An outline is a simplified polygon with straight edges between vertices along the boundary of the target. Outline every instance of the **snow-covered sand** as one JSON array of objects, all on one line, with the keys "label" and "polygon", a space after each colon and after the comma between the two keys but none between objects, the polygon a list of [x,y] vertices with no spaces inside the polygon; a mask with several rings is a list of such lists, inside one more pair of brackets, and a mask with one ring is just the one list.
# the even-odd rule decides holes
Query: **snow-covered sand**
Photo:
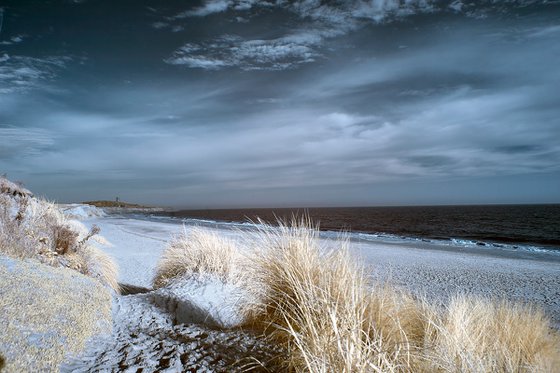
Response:
[{"label": "snow-covered sand", "polygon": [[408,289],[415,293],[425,295],[433,301],[445,302],[449,297],[459,293],[472,294],[533,304],[542,307],[552,319],[558,328],[560,328],[560,262],[554,254],[545,259],[533,260],[500,255],[502,253],[482,253],[462,252],[460,246],[455,251],[443,251],[436,246],[430,245],[420,248],[413,245],[371,245],[355,244],[354,249],[369,266],[373,277]]},{"label": "snow-covered sand", "polygon": [[[473,253],[462,248],[439,247],[435,244],[423,243],[407,243],[365,242],[350,242],[352,251],[360,261],[370,268],[372,276],[433,297],[442,298],[460,292],[473,293],[535,303],[543,307],[556,322],[560,322],[560,256],[551,255],[542,259],[532,259],[517,258],[513,255],[502,255],[498,252]],[[107,216],[82,221],[87,225],[96,224],[101,227],[102,233],[114,246],[105,249],[117,260],[120,267],[120,282],[139,286],[150,287],[155,266],[166,243],[173,235],[181,233],[184,229],[188,230],[194,226]],[[217,229],[220,233],[234,239],[239,233],[233,229]]]},{"label": "snow-covered sand", "polygon": [[[235,289],[209,279],[174,288],[117,297],[115,301],[114,314],[115,325],[113,335],[104,341],[95,341],[83,357],[67,366],[67,371],[135,371],[140,367],[150,370],[156,369],[176,371],[177,367],[215,371],[230,371],[232,362],[260,355],[259,340],[240,331],[225,332],[211,328],[212,324],[232,326],[236,320],[236,305],[241,296]],[[436,244],[403,242],[380,242],[355,241],[350,243],[350,251],[366,265],[372,277],[381,281],[388,281],[418,294],[423,294],[436,301],[444,302],[450,296],[459,292],[470,293],[533,303],[543,308],[556,324],[560,327],[560,257],[553,255],[528,259],[526,255],[495,252],[474,252],[461,247],[441,247]],[[83,222],[86,226],[97,225],[101,228],[101,234],[113,245],[104,249],[115,258],[120,268],[120,283],[150,288],[156,264],[167,242],[172,236],[192,227],[166,221],[144,220],[112,215],[87,217]],[[225,227],[217,230],[234,239],[241,233]],[[329,239],[327,244],[337,244]]]},{"label": "snow-covered sand", "polygon": [[128,285],[140,293],[118,296],[114,299],[113,314],[114,325],[112,335],[91,341],[88,350],[77,359],[66,363],[62,368],[61,372],[128,372],[147,371],[170,372],[185,371],[208,372],[222,372],[243,371],[246,367],[255,365],[255,358],[262,362],[270,359],[270,347],[265,348],[263,342],[251,334],[236,329],[224,330],[240,323],[239,301],[245,296],[243,291],[232,284],[226,284],[212,277],[203,277],[177,282],[165,288],[150,290],[156,264],[166,243],[173,236],[191,228],[175,224],[153,223],[139,220],[94,214],[82,222],[87,226],[99,225],[103,236],[112,244],[104,249],[115,258],[120,268],[119,283]]}]

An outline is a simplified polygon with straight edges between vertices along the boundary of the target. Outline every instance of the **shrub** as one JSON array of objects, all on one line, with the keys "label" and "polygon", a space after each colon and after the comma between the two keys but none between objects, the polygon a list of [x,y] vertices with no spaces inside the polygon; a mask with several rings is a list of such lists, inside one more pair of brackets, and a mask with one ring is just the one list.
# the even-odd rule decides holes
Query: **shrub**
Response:
[{"label": "shrub", "polygon": [[4,178],[0,178],[0,183],[3,187],[0,197],[0,253],[17,258],[34,258],[53,266],[61,266],[73,269],[98,279],[105,284],[118,291],[116,266],[110,257],[100,251],[92,245],[91,241],[96,239],[100,229],[95,226],[89,231],[79,222],[67,219],[58,207],[54,204],[44,200],[33,198],[30,192],[20,188],[16,190],[14,184],[9,182]]},{"label": "shrub", "polygon": [[7,179],[5,175],[0,175],[0,194],[10,195],[11,196],[27,197],[31,197],[34,195],[30,191],[23,187],[22,183],[14,183]]},{"label": "shrub", "polygon": [[53,228],[53,237],[54,249],[58,254],[62,255],[73,252],[77,252],[78,236],[78,232],[71,230],[69,226],[63,225],[58,225]]}]

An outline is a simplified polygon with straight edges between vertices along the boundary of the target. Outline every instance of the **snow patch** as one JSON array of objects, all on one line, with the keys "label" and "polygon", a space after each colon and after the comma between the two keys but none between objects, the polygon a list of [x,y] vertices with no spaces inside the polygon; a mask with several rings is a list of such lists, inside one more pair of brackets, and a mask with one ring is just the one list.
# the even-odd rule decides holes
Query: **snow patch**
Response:
[{"label": "snow patch", "polygon": [[66,216],[71,219],[83,220],[95,217],[103,217],[106,215],[103,210],[94,206],[82,204],[68,204],[64,205],[60,205],[60,207]]},{"label": "snow patch", "polygon": [[156,303],[165,305],[170,313],[174,314],[176,323],[196,323],[218,328],[229,328],[239,325],[243,321],[241,305],[249,301],[250,295],[237,285],[225,282],[212,276],[200,276],[195,278],[185,278],[174,281],[168,286],[154,293]]}]

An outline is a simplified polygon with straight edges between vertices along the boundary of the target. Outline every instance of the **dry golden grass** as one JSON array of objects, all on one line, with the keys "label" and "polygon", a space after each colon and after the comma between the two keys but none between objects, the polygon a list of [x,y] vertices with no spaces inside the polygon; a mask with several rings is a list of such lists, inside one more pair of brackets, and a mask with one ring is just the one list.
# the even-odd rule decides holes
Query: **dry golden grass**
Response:
[{"label": "dry golden grass", "polygon": [[97,248],[92,246],[86,246],[81,249],[81,256],[85,264],[84,268],[82,272],[86,275],[97,279],[102,283],[107,285],[119,294],[120,290],[120,286],[118,282],[118,267],[114,260],[109,255]]},{"label": "dry golden grass", "polygon": [[176,278],[208,274],[230,281],[236,281],[254,295],[256,302],[246,306],[244,327],[260,332],[284,353],[274,361],[263,364],[281,371],[341,372],[554,372],[560,363],[560,338],[544,314],[536,308],[491,299],[457,296],[445,307],[436,308],[423,299],[385,284],[369,283],[362,267],[349,256],[346,240],[333,250],[323,246],[317,235],[317,229],[306,219],[275,227],[265,226],[259,231],[246,233],[245,244],[250,246],[251,261],[240,253],[234,243],[208,231],[196,229],[173,240],[165,251],[158,265],[154,286],[160,288]]},{"label": "dry golden grass", "polygon": [[26,195],[4,193],[0,193],[0,253],[19,259],[30,258],[35,258],[49,265],[67,267],[98,279],[118,292],[116,266],[110,257],[100,252],[90,242],[96,239],[99,228],[95,227],[89,232],[80,222],[67,219],[62,212],[55,204]]},{"label": "dry golden grass", "polygon": [[553,372],[558,361],[560,341],[542,313],[531,308],[473,298],[457,298],[444,310],[429,306],[426,302],[390,287],[371,284],[367,281],[362,269],[349,255],[345,247],[332,251],[321,246],[315,229],[311,228],[308,221],[303,220],[289,225],[281,223],[278,229],[266,228],[251,236],[255,249],[255,264],[251,289],[259,301],[247,308],[247,325],[261,331],[276,345],[282,346],[287,355],[278,359],[278,369],[290,371],[333,372]]},{"label": "dry golden grass", "polygon": [[240,266],[241,257],[232,242],[210,231],[194,227],[189,233],[184,232],[170,241],[157,265],[156,272],[153,282],[155,289],[164,286],[174,279],[201,274],[211,274],[225,281],[237,281],[241,277]]},{"label": "dry golden grass", "polygon": [[348,259],[348,253],[345,247],[332,251],[320,247],[316,229],[309,228],[308,222],[302,221],[290,225],[281,224],[278,229],[262,229],[254,239],[259,249],[254,251],[257,259],[255,274],[255,293],[261,301],[248,309],[247,324],[259,329],[276,343],[283,344],[289,358],[282,361],[282,368],[292,371],[341,372],[397,371],[402,367],[411,365],[412,353],[422,344],[424,327],[420,307],[409,296],[386,287],[380,287],[379,291],[372,293],[360,266]]},{"label": "dry golden grass", "polygon": [[492,301],[487,299],[464,296],[458,296],[451,300],[443,316],[431,322],[435,332],[429,342],[429,349],[425,371],[464,372],[551,372],[560,369],[560,340],[557,334],[551,332],[551,324],[542,311],[533,307],[504,301]]}]

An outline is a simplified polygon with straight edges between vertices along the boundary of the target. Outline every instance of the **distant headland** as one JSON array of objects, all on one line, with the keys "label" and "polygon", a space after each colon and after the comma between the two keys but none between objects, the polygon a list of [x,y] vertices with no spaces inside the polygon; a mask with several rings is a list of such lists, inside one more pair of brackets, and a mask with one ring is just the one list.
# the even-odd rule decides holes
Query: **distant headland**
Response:
[{"label": "distant headland", "polygon": [[124,202],[120,201],[99,200],[97,201],[87,201],[81,202],[81,203],[98,207],[104,208],[109,207],[132,208],[152,208],[152,206],[147,206],[143,205]]}]

